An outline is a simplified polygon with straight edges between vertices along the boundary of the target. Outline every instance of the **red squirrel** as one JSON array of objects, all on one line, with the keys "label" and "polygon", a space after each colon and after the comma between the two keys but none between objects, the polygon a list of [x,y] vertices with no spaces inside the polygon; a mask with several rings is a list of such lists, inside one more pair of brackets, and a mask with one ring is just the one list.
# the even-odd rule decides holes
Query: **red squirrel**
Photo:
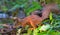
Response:
[{"label": "red squirrel", "polygon": [[[33,29],[37,28],[37,26],[38,24],[43,25],[42,22],[44,20],[48,18],[51,11],[58,12],[59,14],[59,9],[57,5],[58,4],[52,3],[50,4],[46,4],[43,8],[41,12],[42,12],[41,16],[36,14],[36,12],[38,12],[39,14],[40,11],[34,11],[31,15],[26,17],[22,19],[21,19],[17,17],[15,18],[16,17],[12,17],[12,19],[16,20],[13,25],[12,27],[15,28],[22,26],[23,28],[27,25],[30,25]],[[4,23],[5,26],[10,27],[9,25],[5,25]],[[0,32],[4,32],[2,31],[0,31]]]},{"label": "red squirrel", "polygon": [[50,12],[52,11],[56,12],[57,11],[58,13],[59,10],[57,4],[53,3],[49,4],[48,4],[44,6],[42,11],[40,12],[42,12],[42,16],[41,17],[32,13],[31,15],[24,18],[25,19],[16,18],[14,18],[18,20],[18,24],[17,22],[14,27],[15,27],[15,28],[20,26],[21,25],[23,27],[25,27],[27,24],[32,26],[34,29],[38,27],[35,25],[39,24],[43,24],[41,22],[47,18],[48,18]]}]

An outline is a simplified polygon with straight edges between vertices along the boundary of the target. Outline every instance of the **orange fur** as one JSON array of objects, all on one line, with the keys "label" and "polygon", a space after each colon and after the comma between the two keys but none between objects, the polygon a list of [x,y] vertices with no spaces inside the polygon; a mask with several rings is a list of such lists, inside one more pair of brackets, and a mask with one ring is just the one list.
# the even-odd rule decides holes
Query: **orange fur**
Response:
[{"label": "orange fur", "polygon": [[[42,17],[40,17],[37,15],[35,15],[33,14],[23,19],[22,18],[22,22],[21,19],[19,22],[21,23],[17,23],[18,25],[15,26],[19,27],[20,25],[19,24],[21,24],[23,28],[24,27],[28,24],[29,25],[31,25],[34,29],[38,26],[35,26],[40,23],[41,25],[41,22],[47,18],[48,18],[49,14],[52,10],[54,10],[58,11],[58,9],[56,5],[57,4],[52,3],[54,4],[48,4],[45,6],[44,7],[42,11]],[[19,19],[18,18],[18,20],[19,20]]]}]

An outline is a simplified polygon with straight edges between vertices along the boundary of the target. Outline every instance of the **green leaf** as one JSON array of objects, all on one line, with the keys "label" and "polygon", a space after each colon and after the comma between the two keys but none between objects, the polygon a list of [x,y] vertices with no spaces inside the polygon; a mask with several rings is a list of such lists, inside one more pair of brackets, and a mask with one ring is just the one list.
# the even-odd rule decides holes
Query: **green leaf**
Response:
[{"label": "green leaf", "polygon": [[50,20],[54,19],[53,18],[52,16],[53,16],[51,11],[50,13]]},{"label": "green leaf", "polygon": [[38,32],[41,30],[38,30],[42,27],[40,25],[38,28],[34,29],[33,34],[34,35],[38,35]]},{"label": "green leaf", "polygon": [[2,9],[4,12],[8,10],[9,9],[5,6],[2,6]]},{"label": "green leaf", "polygon": [[30,6],[30,7],[26,9],[26,12],[27,16],[31,14],[30,13],[38,9],[42,9],[42,6],[37,2],[32,2],[32,6]]},{"label": "green leaf", "polygon": [[44,25],[38,30],[43,31],[47,31],[50,27],[50,25],[48,24],[46,25]]}]

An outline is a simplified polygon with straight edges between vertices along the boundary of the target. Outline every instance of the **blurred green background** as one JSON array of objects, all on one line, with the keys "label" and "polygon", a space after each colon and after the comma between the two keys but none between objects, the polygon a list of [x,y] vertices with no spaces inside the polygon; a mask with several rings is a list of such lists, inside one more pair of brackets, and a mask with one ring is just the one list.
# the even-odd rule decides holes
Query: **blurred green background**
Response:
[{"label": "blurred green background", "polygon": [[[13,24],[13,20],[10,20],[9,17],[11,16],[15,17],[16,16],[20,18],[23,18],[30,15],[31,13],[32,12],[39,9],[40,10],[42,10],[43,6],[42,8],[41,3],[42,2],[44,1],[47,5],[48,4],[53,2],[58,4],[59,10],[60,8],[60,0],[0,0],[0,14],[4,13],[3,14],[5,13],[6,14],[8,15],[8,19],[6,19],[7,17],[4,19],[4,18],[0,20],[0,24],[9,23]],[[26,28],[27,32],[28,33],[25,33],[21,34],[21,31],[18,31],[21,29],[17,29],[18,33],[17,31],[17,35],[56,35],[60,35],[60,14],[57,15],[53,13],[50,13],[49,17],[50,18],[45,20],[41,23],[45,24],[45,26],[40,26],[36,29],[32,31],[28,29],[28,27],[26,27],[27,29]],[[45,29],[43,30],[42,32],[41,28]],[[3,27],[1,26],[0,26],[1,29]],[[22,14],[21,15],[21,13],[22,13]],[[22,15],[24,16],[21,16]],[[1,18],[2,18],[2,17],[1,16]],[[1,22],[1,20],[2,20],[2,21]],[[6,20],[6,21],[5,22],[5,20]],[[7,20],[8,20],[8,21],[7,22]],[[45,28],[45,27],[46,27],[47,28]]]}]

